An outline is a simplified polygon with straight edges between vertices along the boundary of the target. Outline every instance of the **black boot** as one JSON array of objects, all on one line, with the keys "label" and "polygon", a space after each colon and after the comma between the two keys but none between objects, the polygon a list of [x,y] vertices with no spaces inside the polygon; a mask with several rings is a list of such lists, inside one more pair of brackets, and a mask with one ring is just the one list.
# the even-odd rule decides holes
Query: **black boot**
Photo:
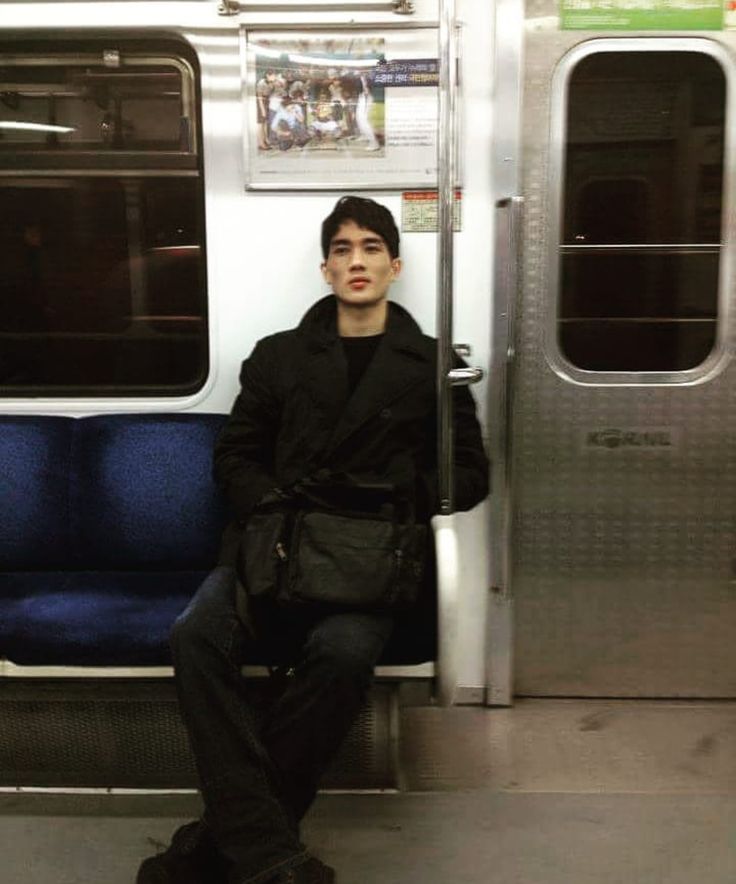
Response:
[{"label": "black boot", "polygon": [[269,884],[335,884],[335,872],[333,868],[324,864],[315,857],[310,857],[307,861],[295,867],[276,876]]},{"label": "black boot", "polygon": [[168,849],[162,853],[144,860],[139,869],[135,884],[226,884],[227,880],[226,862],[219,852],[210,831],[204,823],[198,820],[180,827],[175,833]]}]

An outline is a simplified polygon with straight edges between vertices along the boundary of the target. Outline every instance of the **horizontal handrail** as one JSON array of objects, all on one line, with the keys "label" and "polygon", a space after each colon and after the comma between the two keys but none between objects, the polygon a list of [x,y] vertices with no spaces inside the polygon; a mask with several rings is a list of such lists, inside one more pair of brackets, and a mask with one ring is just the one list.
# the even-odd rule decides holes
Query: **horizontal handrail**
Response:
[{"label": "horizontal handrail", "polygon": [[364,12],[381,11],[387,11],[405,15],[413,14],[415,9],[413,0],[364,0],[352,2],[348,0],[304,0],[247,0],[243,2],[239,0],[220,0],[217,11],[222,15],[234,15],[240,12],[257,11],[267,11],[271,12],[288,11],[308,12],[313,11],[360,11]]},{"label": "horizontal handrail", "polygon": [[603,252],[626,251],[657,252],[681,252],[685,250],[703,253],[717,253],[721,251],[721,245],[717,243],[661,243],[657,244],[633,243],[602,244],[598,243],[561,243],[560,247],[561,253],[570,253],[580,251],[590,252],[595,251]]},{"label": "horizontal handrail", "polygon": [[667,323],[708,323],[713,324],[718,320],[714,317],[617,317],[580,316],[582,317],[575,317],[559,318],[558,322],[567,324],[585,322],[602,322],[658,324]]}]

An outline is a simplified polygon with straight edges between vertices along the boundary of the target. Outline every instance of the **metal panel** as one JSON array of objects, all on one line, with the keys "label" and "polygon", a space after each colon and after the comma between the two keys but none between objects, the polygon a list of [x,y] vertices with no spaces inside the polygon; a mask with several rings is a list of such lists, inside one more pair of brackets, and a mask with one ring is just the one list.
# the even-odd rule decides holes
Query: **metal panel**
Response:
[{"label": "metal panel", "polygon": [[515,314],[518,297],[518,273],[519,269],[522,201],[518,196],[497,203],[495,247],[493,367],[489,395],[492,413],[500,415],[491,438],[491,460],[493,467],[493,479],[491,553],[491,585],[488,617],[487,684],[489,705],[510,705],[513,694],[513,601],[511,588],[509,536],[512,513],[508,429],[510,421],[510,401],[513,394],[514,334]]},{"label": "metal panel", "polygon": [[[558,30],[557,5],[549,0],[533,0],[527,6],[524,113],[524,263],[518,327],[512,434],[514,515],[512,547],[512,574],[516,619],[516,694],[533,695],[635,697],[736,697],[736,596],[734,534],[736,515],[736,402],[733,366],[725,359],[697,383],[678,376],[581,380],[554,370],[545,351],[545,327],[556,285],[553,254],[557,247],[556,185],[552,172],[559,147],[550,135],[553,73],[563,55],[588,35]],[[616,443],[640,439],[643,431],[670,444],[632,445]],[[721,314],[726,353],[733,352],[733,327]],[[719,40],[733,48],[733,34],[704,38],[717,52]],[[697,50],[704,40],[682,36],[677,42]],[[607,446],[596,433],[612,429]],[[733,66],[733,56],[724,54],[721,62]]]},{"label": "metal panel", "polygon": [[515,314],[518,300],[521,252],[521,220],[523,200],[520,196],[521,112],[521,87],[524,9],[522,0],[497,0],[495,5],[494,104],[493,170],[496,196],[494,222],[494,266],[492,320],[492,360],[488,389],[489,414],[495,416],[490,425],[489,445],[491,461],[490,536],[491,574],[486,627],[486,702],[490,705],[510,705],[513,701],[513,602],[510,569],[511,488],[510,481],[510,422],[513,379]]}]

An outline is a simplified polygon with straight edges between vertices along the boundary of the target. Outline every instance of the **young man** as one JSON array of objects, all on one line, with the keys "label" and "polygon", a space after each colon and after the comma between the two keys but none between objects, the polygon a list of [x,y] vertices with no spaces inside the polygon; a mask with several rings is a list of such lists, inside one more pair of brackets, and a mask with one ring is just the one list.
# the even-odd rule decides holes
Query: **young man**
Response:
[{"label": "young man", "polygon": [[[289,611],[267,602],[250,604],[251,632],[236,611],[234,570],[225,564],[211,574],[174,627],[172,645],[180,703],[196,759],[205,809],[204,819],[180,829],[167,852],[142,863],[138,884],[227,881],[231,884],[329,884],[335,880],[333,870],[308,854],[299,839],[299,823],[313,800],[321,778],[361,708],[375,666],[394,627],[394,617],[384,613]],[[339,483],[349,496],[364,486],[388,488],[412,505],[417,521],[426,523],[438,508],[436,461],[436,341],[424,335],[405,309],[387,300],[388,288],[401,272],[398,231],[390,211],[371,200],[351,196],[340,199],[322,225],[323,275],[334,291],[309,309],[297,328],[262,339],[241,368],[241,390],[215,448],[215,473],[229,497],[238,535],[254,511],[279,501],[295,484],[310,480]],[[457,508],[468,509],[487,496],[487,465],[471,393],[460,387],[455,402],[455,491]],[[250,687],[241,675],[242,662],[255,656],[292,667],[265,713],[257,715]]]}]

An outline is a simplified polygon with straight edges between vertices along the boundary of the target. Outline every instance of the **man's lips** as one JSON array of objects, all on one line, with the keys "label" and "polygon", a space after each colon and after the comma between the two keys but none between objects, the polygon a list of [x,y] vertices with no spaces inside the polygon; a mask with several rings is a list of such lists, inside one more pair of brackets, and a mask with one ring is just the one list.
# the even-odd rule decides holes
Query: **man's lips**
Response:
[{"label": "man's lips", "polygon": [[350,288],[363,289],[368,285],[369,281],[367,278],[356,278],[349,281]]}]

